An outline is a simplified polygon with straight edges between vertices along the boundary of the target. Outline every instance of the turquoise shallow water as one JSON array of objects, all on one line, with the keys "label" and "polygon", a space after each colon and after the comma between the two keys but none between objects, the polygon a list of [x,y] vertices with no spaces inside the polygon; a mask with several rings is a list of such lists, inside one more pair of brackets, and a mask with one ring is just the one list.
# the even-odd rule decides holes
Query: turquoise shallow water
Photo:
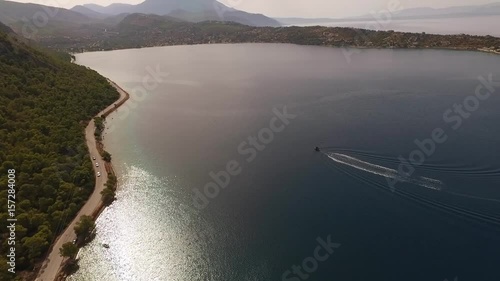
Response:
[{"label": "turquoise shallow water", "polygon": [[[99,217],[97,239],[81,251],[80,270],[69,280],[294,280],[337,280],[454,280],[498,280],[500,205],[500,159],[497,147],[500,140],[499,120],[500,87],[458,123],[454,105],[470,100],[480,82],[478,76],[500,80],[500,57],[481,53],[426,50],[364,50],[353,54],[349,63],[341,49],[284,45],[243,44],[169,47],[79,54],[76,62],[90,67],[120,84],[132,94],[132,99],[109,120],[105,141],[121,174],[118,200]],[[398,178],[399,155],[407,160],[418,147],[414,142],[432,138],[435,129],[441,129],[441,138],[446,137],[414,172],[411,178],[403,178],[392,190],[386,179]],[[227,170],[228,163],[237,164],[237,171],[225,188],[209,189],[203,209],[194,200],[194,189],[202,192],[207,184],[216,182],[209,174]],[[294,117],[270,138],[267,134],[277,110],[282,112],[285,106]],[[320,242],[328,240],[341,245],[323,261],[311,261]],[[260,134],[262,140],[252,151],[251,138]],[[156,85],[151,78],[154,71],[162,81]],[[314,146],[321,146],[324,153],[314,152]],[[294,265],[301,266],[301,271],[294,271]]]}]

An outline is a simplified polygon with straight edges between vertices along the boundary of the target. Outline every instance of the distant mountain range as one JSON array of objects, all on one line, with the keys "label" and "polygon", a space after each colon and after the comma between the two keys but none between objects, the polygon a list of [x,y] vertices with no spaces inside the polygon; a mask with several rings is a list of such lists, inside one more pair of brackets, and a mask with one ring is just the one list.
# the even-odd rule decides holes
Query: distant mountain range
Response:
[{"label": "distant mountain range", "polygon": [[[485,16],[500,15],[500,3],[492,3],[490,4],[482,5],[460,6],[456,6],[445,8],[431,8],[427,7],[406,9],[397,12],[392,15],[393,20],[416,19],[445,18],[478,16]],[[282,25],[290,25],[297,24],[295,25],[332,22],[361,21],[374,21],[375,19],[373,15],[370,14],[362,16],[345,18],[276,18]]]},{"label": "distant mountain range", "polygon": [[[175,0],[166,0],[169,5],[161,6],[166,9],[157,13],[169,12],[165,15],[138,13],[121,13],[117,9],[113,14],[107,13],[108,9],[96,11],[86,6],[79,6],[69,10],[32,4],[23,4],[5,1],[0,2],[0,21],[6,21],[8,26],[20,34],[50,49],[81,52],[174,45],[228,43],[283,43],[337,47],[374,48],[430,48],[464,50],[479,50],[500,54],[500,38],[490,36],[452,35],[434,35],[423,32],[411,33],[388,31],[377,31],[344,27],[326,27],[322,26],[306,27],[269,27],[251,26],[247,23],[257,19],[251,14],[231,9],[224,16],[225,21],[221,21],[219,11],[210,9],[206,6],[196,6],[199,10],[186,6],[179,6]],[[41,11],[51,18],[43,24],[31,28],[36,36],[26,36],[26,27],[37,23],[26,21]],[[158,3],[158,0],[149,0],[144,3]],[[207,3],[215,0],[192,0]],[[205,20],[217,16],[217,20]],[[0,24],[0,29],[9,29]],[[124,5],[130,7],[135,7],[141,5]],[[236,19],[247,24],[236,23]]]},{"label": "distant mountain range", "polygon": [[484,5],[464,6],[456,6],[445,8],[436,9],[432,8],[418,8],[406,9],[401,11],[395,15],[395,18],[425,18],[444,17],[442,16],[448,17],[481,16],[496,15],[500,15],[500,3],[493,3]]},{"label": "distant mountain range", "polygon": [[79,5],[74,7],[70,10],[81,14],[82,14],[90,18],[95,19],[103,19],[107,18],[111,16],[110,14],[101,13],[87,7],[85,6]]},{"label": "distant mountain range", "polygon": [[[308,38],[313,34],[305,30],[286,29],[285,36],[296,36],[300,39],[283,38],[274,29],[278,22],[263,15],[247,13],[227,7],[214,0],[149,0],[137,5],[115,4],[105,7],[93,4],[74,7],[70,10],[34,4],[29,4],[0,0],[0,20],[15,32],[28,38],[42,43],[46,46],[58,49],[80,50],[115,49],[120,48],[183,44],[195,44],[217,42],[227,43],[236,42],[281,42],[311,44],[330,44],[330,41],[317,38]],[[400,11],[395,19],[417,17],[437,17],[465,15],[500,15],[500,3],[487,5],[433,9],[421,8]],[[405,47],[405,44],[387,44],[383,42],[372,42],[368,41],[358,45],[357,39],[345,36],[343,40],[336,41],[331,45],[358,46]],[[42,24],[33,17],[41,12],[49,19]],[[301,19],[295,18],[294,21],[316,21],[326,22],[332,19]],[[367,19],[374,20],[372,15],[371,18],[363,17],[344,19],[342,21],[350,21]],[[483,47],[498,49],[495,44],[491,45],[487,42]],[[221,31],[215,38],[211,34],[216,30]],[[258,30],[250,29],[260,27],[264,27]],[[239,33],[244,31],[248,33],[245,35]],[[433,43],[428,46],[439,46]],[[448,47],[444,42],[442,47]],[[251,33],[258,32],[257,36]],[[1,25],[0,29],[6,29]],[[475,48],[478,44],[472,44]]]},{"label": "distant mountain range", "polygon": [[118,24],[104,30],[87,25],[81,29],[87,28],[89,36],[82,36],[74,32],[61,36],[49,36],[40,39],[39,43],[48,48],[73,52],[97,51],[161,46],[223,43],[227,44],[238,43],[282,43],[336,47],[377,48],[416,48],[423,49],[427,48],[440,49],[469,50],[481,50],[500,54],[500,38],[488,36],[453,35],[437,35],[422,33],[409,33],[389,31],[375,31],[351,28],[315,26],[311,27],[254,27],[230,22],[210,21],[195,23],[183,21],[167,16],[135,13],[128,15]]},{"label": "distant mountain range", "polygon": [[230,21],[252,26],[280,26],[280,22],[260,14],[253,14],[237,10],[226,6],[215,0],[147,0],[139,4],[135,5],[116,3],[105,7],[95,4],[86,4],[82,6],[75,6],[72,10],[94,18],[101,18],[105,15],[114,15],[140,13],[145,14],[168,15],[183,20],[195,22],[208,21],[206,20],[217,21]]},{"label": "distant mountain range", "polygon": [[56,21],[62,22],[81,23],[88,23],[92,20],[87,16],[77,12],[61,8],[50,7],[36,4],[26,3],[22,3],[7,1],[0,1],[0,21],[8,25],[22,21],[23,19],[30,20],[38,13],[42,12],[45,15],[50,12],[50,19]]},{"label": "distant mountain range", "polygon": [[38,12],[43,12],[48,13],[50,19],[48,23],[56,29],[60,29],[66,27],[71,27],[76,28],[78,25],[111,21],[116,23],[116,19],[122,19],[128,14],[140,13],[147,14],[166,15],[183,20],[195,22],[208,21],[229,21],[252,26],[280,26],[279,22],[275,20],[260,14],[252,14],[227,7],[215,0],[147,0],[142,3],[137,5],[121,4],[115,4],[105,7],[94,4],[89,4],[76,6],[70,10],[29,3],[22,3],[0,0],[0,21],[14,28],[25,25],[24,19],[30,20]]},{"label": "distant mountain range", "polygon": [[[375,20],[373,15],[338,19],[328,18],[283,18],[273,19],[261,14],[254,14],[230,8],[215,0],[148,0],[136,5],[117,3],[106,6],[91,4],[79,5],[69,9],[57,8],[34,4],[5,1],[0,0],[0,21],[19,32],[26,24],[26,19],[30,20],[37,12],[51,11],[50,18],[41,33],[47,35],[71,28],[77,29],[83,24],[102,25],[117,24],[128,15],[137,13],[144,14],[154,14],[191,22],[213,21],[234,22],[251,26],[267,26],[276,27],[282,25],[300,25],[355,21],[371,21]],[[458,6],[438,9],[430,8],[416,8],[402,10],[392,16],[392,20],[478,16],[500,15],[500,3],[491,3],[493,4],[470,6]]]}]

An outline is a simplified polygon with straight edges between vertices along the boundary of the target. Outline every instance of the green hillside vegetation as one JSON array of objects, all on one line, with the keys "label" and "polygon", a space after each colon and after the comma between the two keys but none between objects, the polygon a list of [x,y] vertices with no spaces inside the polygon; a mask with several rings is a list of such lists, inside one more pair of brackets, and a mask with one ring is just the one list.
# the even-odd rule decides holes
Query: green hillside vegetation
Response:
[{"label": "green hillside vegetation", "polygon": [[[44,257],[53,241],[76,215],[93,190],[95,179],[87,147],[85,142],[84,129],[93,116],[118,99],[119,94],[106,80],[96,72],[71,63],[68,55],[57,55],[36,49],[18,41],[15,35],[0,30],[0,206],[7,206],[7,171],[14,168],[16,172],[16,235],[16,271],[32,270],[37,261]],[[12,280],[13,276],[7,272],[7,227],[0,227],[0,280]],[[0,214],[0,221],[6,222],[8,217],[6,208],[2,207]]]}]

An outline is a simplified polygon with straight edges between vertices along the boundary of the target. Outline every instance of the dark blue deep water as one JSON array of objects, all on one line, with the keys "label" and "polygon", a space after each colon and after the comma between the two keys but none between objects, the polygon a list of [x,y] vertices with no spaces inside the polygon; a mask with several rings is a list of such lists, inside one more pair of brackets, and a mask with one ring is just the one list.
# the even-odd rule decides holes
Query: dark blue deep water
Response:
[{"label": "dark blue deep water", "polygon": [[[429,50],[364,50],[353,53],[349,61],[341,49],[287,45],[242,44],[170,47],[83,54],[77,56],[77,62],[93,68],[121,85],[132,93],[133,98],[110,119],[105,141],[121,174],[118,200],[99,218],[97,239],[81,252],[80,270],[70,280],[219,280],[420,281],[466,280],[475,281],[500,281],[500,83],[487,84],[488,79],[500,82],[500,56],[482,53]],[[226,188],[217,187],[209,173],[228,170],[233,172]],[[285,109],[295,117],[283,123],[273,111]],[[409,176],[397,171],[403,164],[415,171]],[[194,189],[209,196],[194,203]],[[320,247],[329,241],[336,244],[330,253]],[[156,85],[152,73],[154,69],[164,72]],[[257,144],[251,145],[249,137],[257,137]],[[218,173],[224,182],[229,173]],[[414,141],[426,143],[424,150]],[[103,248],[100,243],[109,243],[110,249]],[[400,182],[391,186],[388,180]],[[318,145],[322,152],[313,151]]]}]

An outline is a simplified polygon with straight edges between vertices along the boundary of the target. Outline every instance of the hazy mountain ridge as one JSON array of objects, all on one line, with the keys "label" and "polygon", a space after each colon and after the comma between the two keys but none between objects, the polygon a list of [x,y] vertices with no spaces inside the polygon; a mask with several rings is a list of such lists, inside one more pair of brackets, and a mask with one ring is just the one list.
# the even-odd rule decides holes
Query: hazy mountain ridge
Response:
[{"label": "hazy mountain ridge", "polygon": [[0,23],[0,32],[3,32],[7,34],[11,33],[14,31],[11,28],[1,22]]},{"label": "hazy mountain ridge", "polygon": [[500,15],[500,3],[490,3],[492,4],[470,6],[454,6],[446,8],[432,8],[428,7],[407,9],[400,11],[397,15],[397,17],[427,17],[449,15],[464,16],[468,15],[473,16]]},{"label": "hazy mountain ridge", "polygon": [[174,17],[188,21],[198,22],[210,20],[227,21],[233,21],[239,23],[255,26],[280,26],[279,22],[261,14],[254,14],[241,11],[228,7],[215,0],[192,0],[188,1],[184,0],[147,0],[142,3],[136,5],[120,4],[113,4],[105,7],[94,4],[87,4],[82,6],[99,13],[116,15],[122,13],[139,13],[146,14],[167,15],[171,14]]},{"label": "hazy mountain ridge", "polygon": [[189,21],[197,22],[209,20],[226,21],[233,21],[239,23],[255,26],[280,26],[279,22],[260,14],[252,14],[230,8],[214,0],[192,0],[188,1],[174,0],[148,0],[140,4],[132,5],[115,3],[105,7],[94,4],[79,5],[74,7],[70,10],[62,8],[58,8],[36,4],[12,2],[13,1],[0,1],[0,21],[12,27],[19,32],[27,24],[26,19],[31,22],[27,23],[32,25],[33,17],[38,13],[48,17],[48,22],[42,27],[46,29],[49,26],[56,30],[68,28],[78,29],[80,24],[111,23],[117,23],[115,19],[125,17],[120,15],[136,13],[163,15],[167,15],[171,12],[173,17]]},{"label": "hazy mountain ridge", "polygon": [[[418,19],[423,19],[459,17],[482,16],[500,15],[500,2],[483,5],[455,6],[444,8],[438,8],[422,7],[405,9],[392,13],[391,18],[393,20]],[[329,22],[374,21],[375,17],[371,14],[361,16],[342,18],[301,18],[297,17],[285,18],[275,18],[281,23],[285,25],[300,24],[322,23]]]},{"label": "hazy mountain ridge", "polygon": [[51,20],[63,22],[77,23],[81,24],[93,22],[90,17],[77,12],[65,9],[29,3],[22,3],[7,1],[0,1],[0,21],[7,25],[20,21],[24,18],[31,21],[36,14],[41,12]]},{"label": "hazy mountain ridge", "polygon": [[[318,26],[310,28],[255,27],[248,23],[260,15],[253,15],[232,9],[228,9],[224,15],[226,21],[221,21],[217,11],[198,11],[188,12],[182,9],[170,11],[168,15],[141,14],[141,13],[115,15],[101,20],[63,9],[61,9],[61,15],[78,15],[74,23],[63,17],[50,19],[46,25],[37,29],[36,38],[32,38],[49,48],[75,52],[174,45],[222,43],[285,43],[339,47],[378,48],[435,48],[469,50],[480,50],[500,52],[500,43],[499,38],[484,36],[472,36],[466,35],[452,36],[402,32],[381,32],[352,28],[331,28]],[[24,28],[23,20],[9,24],[15,31]],[[39,11],[55,9],[38,5]],[[251,15],[251,19],[245,19],[246,15]],[[33,7],[29,4],[17,4]],[[237,24],[233,17],[239,19]],[[207,2],[214,0],[198,0]],[[175,4],[175,0],[169,0]],[[205,19],[210,21],[201,21]]]},{"label": "hazy mountain ridge", "polygon": [[456,35],[441,35],[387,31],[378,31],[350,28],[314,26],[310,27],[254,27],[231,22],[209,21],[196,23],[183,21],[167,16],[162,16],[147,14],[131,14],[126,17],[117,25],[104,31],[95,29],[91,36],[85,38],[69,35],[62,38],[47,37],[41,40],[42,45],[50,48],[67,50],[71,52],[82,52],[176,45],[207,44],[222,43],[226,44],[239,43],[285,43],[303,45],[312,45],[332,47],[359,48],[382,48],[427,49],[477,50],[500,53],[500,38],[488,36]]},{"label": "hazy mountain ridge", "polygon": [[99,19],[104,19],[110,17],[111,17],[111,15],[98,12],[86,7],[82,5],[79,5],[72,8],[71,7],[71,11],[77,12],[86,16],[90,18]]},{"label": "hazy mountain ridge", "polygon": [[134,5],[126,4],[117,3],[106,6],[102,6],[97,4],[87,4],[81,5],[84,7],[93,11],[103,14],[118,15],[116,14],[130,13],[133,6]]}]

